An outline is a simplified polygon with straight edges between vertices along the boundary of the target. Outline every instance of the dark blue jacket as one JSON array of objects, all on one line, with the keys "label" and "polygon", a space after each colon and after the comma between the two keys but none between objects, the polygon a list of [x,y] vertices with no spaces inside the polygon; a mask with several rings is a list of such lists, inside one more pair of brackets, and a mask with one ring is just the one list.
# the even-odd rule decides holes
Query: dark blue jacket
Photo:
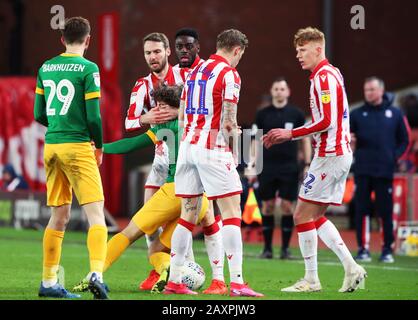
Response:
[{"label": "dark blue jacket", "polygon": [[22,190],[26,190],[30,188],[29,187],[27,183],[22,176],[18,176],[15,170],[11,164],[6,164],[3,169],[3,174],[7,172],[8,173],[9,173],[11,177],[11,181],[9,182],[4,182],[3,185],[4,190],[11,191],[18,190],[18,189]]},{"label": "dark blue jacket", "polygon": [[378,106],[374,106],[367,103],[351,112],[350,117],[350,126],[351,130],[356,136],[357,140],[354,155],[353,171],[355,175],[364,175],[376,177],[393,178],[393,174],[396,168],[397,161],[402,155],[408,147],[409,141],[408,131],[406,123],[406,119],[400,109],[393,106],[394,95],[389,93],[385,93],[382,104]]}]

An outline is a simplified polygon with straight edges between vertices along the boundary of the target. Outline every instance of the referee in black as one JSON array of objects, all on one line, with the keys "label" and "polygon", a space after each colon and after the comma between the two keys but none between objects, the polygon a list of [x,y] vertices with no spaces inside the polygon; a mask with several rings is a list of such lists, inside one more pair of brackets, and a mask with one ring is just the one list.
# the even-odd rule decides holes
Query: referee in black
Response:
[{"label": "referee in black", "polygon": [[[258,177],[260,197],[262,201],[262,217],[264,241],[264,250],[260,257],[268,259],[273,258],[272,242],[275,223],[274,218],[275,205],[277,195],[281,200],[280,204],[282,213],[281,221],[282,243],[280,258],[285,259],[291,258],[289,247],[293,226],[293,213],[298,194],[300,171],[301,167],[298,160],[298,141],[290,141],[276,146],[274,146],[269,149],[263,148],[263,169],[261,173]],[[283,128],[290,129],[302,126],[305,122],[305,117],[303,113],[299,108],[289,104],[290,89],[286,80],[284,77],[279,77],[272,84],[271,90],[272,104],[263,109],[258,111],[256,115],[256,124],[258,129],[262,129],[265,135],[273,128]],[[311,160],[311,146],[309,138],[301,139],[304,163],[303,166],[307,169]]]}]

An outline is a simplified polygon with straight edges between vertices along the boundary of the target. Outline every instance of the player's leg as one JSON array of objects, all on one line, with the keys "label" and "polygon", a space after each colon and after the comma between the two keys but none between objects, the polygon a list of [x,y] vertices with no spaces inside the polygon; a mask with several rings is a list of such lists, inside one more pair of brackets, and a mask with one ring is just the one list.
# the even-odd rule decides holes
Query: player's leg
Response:
[{"label": "player's leg", "polygon": [[57,145],[50,145],[46,144],[44,151],[44,161],[47,180],[47,205],[51,207],[51,216],[47,226],[44,232],[43,241],[43,270],[42,281],[40,286],[38,296],[43,297],[70,298],[79,298],[79,295],[74,295],[66,291],[58,282],[57,274],[61,256],[62,243],[66,226],[70,218],[70,209],[72,198],[71,186],[67,178],[61,168],[57,152]]},{"label": "player's leg", "polygon": [[274,215],[275,205],[276,200],[275,197],[268,200],[262,200],[262,226],[264,241],[264,246],[262,254],[261,253],[260,258],[264,258],[269,259],[273,258],[273,253],[272,244],[275,225],[275,219]]},{"label": "player's leg", "polygon": [[[345,271],[345,276],[343,285],[340,289],[340,292],[350,292],[355,290],[359,284],[355,283],[365,276],[365,272],[363,268],[357,265],[334,224],[324,217],[325,211],[318,213],[315,218],[315,224],[318,235],[325,244],[337,255],[343,266]],[[345,155],[347,156],[336,157],[326,160],[328,162],[327,166],[328,170],[330,184],[325,183],[326,177],[320,180],[325,184],[322,189],[322,193],[325,201],[339,205],[342,201],[345,190],[346,181],[351,163],[351,155]]]},{"label": "player's leg", "polygon": [[277,179],[261,174],[259,177],[259,192],[262,202],[262,222],[264,242],[264,248],[260,258],[272,259],[273,255],[272,244],[275,225],[275,219],[274,214],[276,199],[276,195],[278,187],[277,183]]},{"label": "player's leg", "polygon": [[195,294],[197,293],[188,289],[181,281],[182,268],[186,259],[186,256],[193,240],[192,235],[193,230],[198,220],[198,212],[199,214],[202,200],[202,196],[198,197],[190,198],[181,198],[182,204],[181,215],[177,225],[173,233],[171,241],[171,252],[170,271],[169,280],[165,288],[164,294]]},{"label": "player's leg", "polygon": [[370,226],[370,219],[372,207],[371,197],[372,187],[372,177],[366,176],[361,176],[355,175],[355,194],[354,198],[355,208],[355,213],[356,235],[358,246],[358,253],[355,259],[360,262],[371,262],[371,256],[369,250]]},{"label": "player's leg", "polygon": [[[144,203],[148,202],[152,197],[159,189],[159,187],[150,187],[146,185],[144,189]],[[157,239],[162,231],[162,228],[159,228],[154,234],[150,235],[145,235],[148,249],[148,256],[150,255],[150,251],[149,249],[153,242],[154,241]],[[151,172],[150,174],[149,178],[150,180]],[[147,179],[147,183],[149,183],[148,181]]]},{"label": "player's leg", "polygon": [[289,248],[291,238],[294,225],[293,217],[293,213],[295,208],[295,202],[290,201],[282,198],[280,205],[282,213],[281,220],[282,247],[281,248],[280,259],[291,259],[291,254]]},{"label": "player's leg", "polygon": [[108,242],[107,246],[108,246],[106,258],[104,268],[105,273],[113,263],[119,259],[119,258],[129,246],[145,234],[142,230],[139,229],[132,219],[127,226],[123,230],[112,237]]},{"label": "player's leg", "polygon": [[87,239],[87,246],[89,254],[90,267],[90,271],[88,275],[89,281],[89,289],[93,294],[95,299],[108,299],[106,287],[103,282],[103,271],[107,250],[107,227],[105,222],[104,207],[104,196],[100,173],[94,155],[91,145],[88,143],[75,143],[71,144],[71,148],[64,151],[63,158],[63,170],[68,178],[80,205],[85,213],[89,224]]},{"label": "player's leg", "polygon": [[385,178],[375,178],[375,182],[374,186],[376,197],[376,207],[377,211],[382,223],[383,233],[383,246],[381,255],[379,261],[387,263],[393,263],[394,259],[392,253],[392,245],[394,241],[393,218],[393,179]]},{"label": "player's leg", "polygon": [[243,251],[243,246],[241,230],[241,217],[240,196],[242,192],[242,187],[238,172],[234,166],[234,160],[231,153],[216,150],[200,149],[196,148],[195,156],[200,157],[201,161],[197,163],[197,167],[204,189],[209,200],[216,200],[222,216],[223,226],[221,231],[224,250],[228,259],[230,278],[230,296],[244,296],[259,297],[263,295],[252,290],[249,286],[244,283],[242,271]]},{"label": "player's leg", "polygon": [[[169,167],[169,152],[168,147],[166,143],[162,143],[155,146],[155,152],[151,170],[147,178],[144,189],[144,203],[146,203],[158,190],[166,181],[168,175]],[[148,248],[151,246],[152,242],[156,240],[159,236],[162,231],[162,228],[158,228],[154,234],[150,235],[146,234],[146,240]],[[148,256],[150,256],[150,252],[148,252]]]},{"label": "player's leg", "polygon": [[[140,231],[148,235],[154,234],[155,232],[169,221],[175,220],[179,217],[181,210],[181,200],[175,196],[174,183],[165,183],[149,201],[145,203],[144,207],[136,214],[132,220]],[[147,278],[139,284],[139,290],[143,290],[147,291],[151,290],[161,275],[159,274],[157,269],[153,268]],[[149,252],[149,257],[151,260],[151,257],[159,240],[157,239],[150,243]]]},{"label": "player's leg", "polygon": [[314,217],[320,214],[326,210],[327,205],[322,205],[300,200],[298,200],[294,214],[294,221],[295,223],[299,241],[299,247],[305,263],[305,273],[304,277],[292,286],[282,289],[283,292],[309,292],[320,291],[321,287],[318,275],[317,252],[318,237],[314,221]]},{"label": "player's leg", "polygon": [[221,212],[223,221],[222,234],[223,245],[228,261],[230,277],[230,296],[244,296],[259,297],[264,296],[260,293],[258,293],[253,290],[246,284],[245,285],[242,272],[243,256],[243,246],[241,230],[240,194],[217,199],[217,203]]},{"label": "player's leg", "polygon": [[67,224],[70,218],[70,204],[57,207],[51,207],[51,216],[47,226],[44,232],[43,243],[43,285],[47,288],[51,287],[57,283],[57,273],[61,256],[62,244],[66,227]]},{"label": "player's leg", "polygon": [[181,215],[178,223],[173,233],[171,240],[171,246],[170,277],[164,292],[166,294],[197,294],[181,283],[181,273],[186,257],[187,251],[192,243],[192,232],[198,219],[198,215],[200,211],[200,206],[202,202],[202,197],[204,190],[197,170],[192,158],[193,151],[190,149],[190,145],[186,143],[181,143],[178,154],[175,178],[175,190],[176,196],[181,197]]},{"label": "player's leg", "polygon": [[210,286],[202,292],[205,294],[227,294],[228,290],[225,283],[224,276],[224,257],[225,255],[222,240],[221,229],[218,222],[215,218],[214,214],[213,201],[210,201],[208,209],[205,213],[203,219],[199,222],[203,228],[205,245],[212,271],[212,280]]},{"label": "player's leg", "polygon": [[282,214],[281,219],[282,244],[280,258],[283,259],[291,259],[291,253],[290,255],[289,245],[291,238],[294,225],[293,217],[293,213],[295,209],[298,192],[298,174],[296,173],[294,174],[289,174],[280,179],[279,188],[279,195],[281,199],[280,205]]}]

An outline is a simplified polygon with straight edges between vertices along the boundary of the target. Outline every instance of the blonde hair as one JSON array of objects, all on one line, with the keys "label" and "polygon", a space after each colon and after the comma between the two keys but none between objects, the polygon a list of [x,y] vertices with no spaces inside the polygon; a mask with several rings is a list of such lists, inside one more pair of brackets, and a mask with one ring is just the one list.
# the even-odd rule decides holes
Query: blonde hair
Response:
[{"label": "blonde hair", "polygon": [[302,46],[309,42],[318,42],[322,44],[323,45],[325,45],[325,37],[323,32],[316,28],[310,27],[306,27],[308,28],[303,28],[298,30],[294,37],[294,46]]}]

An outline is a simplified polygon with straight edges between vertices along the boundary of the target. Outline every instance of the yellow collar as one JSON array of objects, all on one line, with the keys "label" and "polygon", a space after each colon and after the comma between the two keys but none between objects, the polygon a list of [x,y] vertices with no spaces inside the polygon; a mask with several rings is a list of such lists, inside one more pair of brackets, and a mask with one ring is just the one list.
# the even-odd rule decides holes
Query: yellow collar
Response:
[{"label": "yellow collar", "polygon": [[81,55],[72,53],[62,53],[61,56],[66,57],[81,57]]}]

